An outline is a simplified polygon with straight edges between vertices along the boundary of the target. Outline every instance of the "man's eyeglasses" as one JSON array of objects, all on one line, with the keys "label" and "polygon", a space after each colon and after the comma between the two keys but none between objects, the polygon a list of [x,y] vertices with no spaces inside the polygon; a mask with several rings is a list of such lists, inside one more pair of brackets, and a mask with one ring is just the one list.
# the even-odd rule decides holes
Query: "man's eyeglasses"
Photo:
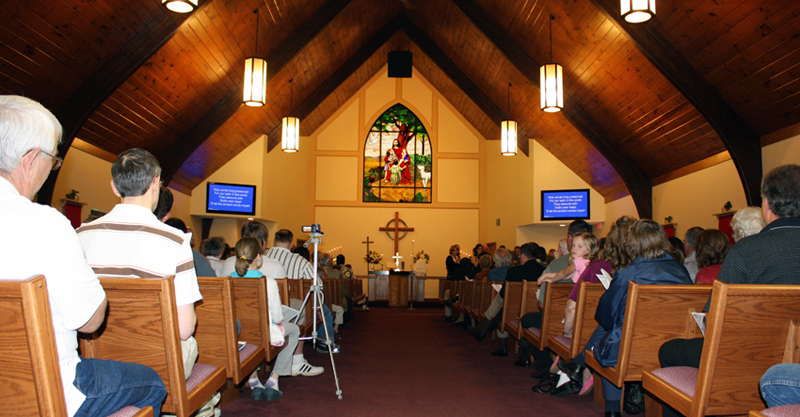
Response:
[{"label": "man's eyeglasses", "polygon": [[45,151],[41,151],[44,155],[49,156],[52,160],[52,166],[51,170],[58,170],[61,166],[63,162],[63,159],[61,158],[46,152]]}]

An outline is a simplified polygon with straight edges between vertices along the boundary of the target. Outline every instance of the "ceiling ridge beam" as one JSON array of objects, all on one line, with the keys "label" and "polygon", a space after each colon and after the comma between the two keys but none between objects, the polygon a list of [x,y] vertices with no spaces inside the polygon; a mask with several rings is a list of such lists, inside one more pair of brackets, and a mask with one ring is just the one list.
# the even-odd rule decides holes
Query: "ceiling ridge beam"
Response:
[{"label": "ceiling ridge beam", "polygon": [[[157,21],[153,28],[140,36],[132,38],[79,87],[54,114],[62,126],[62,139],[58,147],[58,155],[65,157],[78,133],[89,118],[114,92],[174,36],[184,22],[190,18],[192,14],[182,14],[165,12],[164,18]],[[59,170],[49,176],[37,195],[37,202],[50,205]],[[195,14],[210,4],[212,0],[202,1]]]},{"label": "ceiling ridge beam", "polygon": [[[379,30],[341,65],[314,91],[309,95],[293,110],[289,110],[289,114],[302,120],[312,112],[350,76],[397,33],[401,27],[402,17],[397,15]],[[268,135],[268,152],[281,143],[281,132],[282,126],[279,122],[277,126],[273,127]]]},{"label": "ceiling ridge beam", "polygon": [[682,54],[681,54],[650,24],[632,24],[625,22],[616,8],[619,3],[611,0],[591,0],[597,7],[639,50],[705,118],[716,132],[729,152],[739,174],[749,206],[760,206],[760,186],[762,174],[762,167],[760,137],[720,95]]},{"label": "ceiling ridge beam", "polygon": [[[450,59],[444,51],[440,48],[415,24],[403,14],[402,29],[417,46],[464,92],[499,129],[501,122],[509,117],[483,90]],[[529,140],[517,140],[517,146],[525,155],[529,157]]]},{"label": "ceiling ridge beam", "polygon": [[[178,140],[178,148],[161,157],[162,179],[165,183],[171,182],[174,176],[196,149],[225,123],[242,105],[242,98],[241,93],[244,80],[240,80],[236,88],[232,90],[216,103],[212,109],[208,112]],[[288,64],[302,49],[345,10],[355,0],[330,0],[317,10],[314,14],[287,37],[287,41],[283,43],[267,56],[268,70],[268,80],[272,78]]]},{"label": "ceiling ridge beam", "polygon": [[[634,201],[640,218],[652,218],[652,187],[650,179],[637,164],[618,149],[609,135],[588,113],[581,105],[565,94],[564,101],[564,108],[561,112],[568,121],[602,154],[616,171],[627,187]],[[539,64],[496,22],[473,0],[449,0],[458,9],[490,40],[522,74],[526,76],[533,85],[539,88]]]}]

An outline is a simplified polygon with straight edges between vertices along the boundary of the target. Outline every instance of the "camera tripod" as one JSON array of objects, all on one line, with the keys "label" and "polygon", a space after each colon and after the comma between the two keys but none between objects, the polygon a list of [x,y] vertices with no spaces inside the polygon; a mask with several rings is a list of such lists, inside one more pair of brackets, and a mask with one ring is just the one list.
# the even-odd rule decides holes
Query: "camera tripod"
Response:
[{"label": "camera tripod", "polygon": [[[323,310],[324,296],[321,283],[318,277],[318,246],[321,241],[322,233],[319,229],[319,224],[309,226],[304,226],[302,231],[310,233],[311,239],[303,245],[307,248],[309,244],[313,244],[313,277],[312,284],[308,292],[305,296],[302,305],[299,310],[302,312],[310,300],[313,300],[313,312],[312,316],[313,320],[312,332],[310,337],[301,337],[300,340],[307,340],[311,339],[315,347],[319,343],[317,327],[317,312],[322,319],[323,328],[327,329],[327,324]],[[333,350],[334,344],[331,338],[333,336],[325,329],[325,341],[329,355],[334,376],[337,397],[340,401],[343,398],[333,355]],[[302,315],[298,314],[293,323],[300,325],[298,323]]]}]

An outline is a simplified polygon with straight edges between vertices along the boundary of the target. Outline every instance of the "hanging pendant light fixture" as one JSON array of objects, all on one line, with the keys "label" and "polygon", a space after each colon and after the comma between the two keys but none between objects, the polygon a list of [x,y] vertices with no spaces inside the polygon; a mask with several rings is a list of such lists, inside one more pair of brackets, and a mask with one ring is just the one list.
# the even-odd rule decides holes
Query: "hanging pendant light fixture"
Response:
[{"label": "hanging pendant light fixture", "polygon": [[254,12],[256,15],[256,28],[255,51],[255,56],[245,59],[245,66],[244,77],[243,100],[244,104],[248,106],[257,107],[263,106],[266,102],[267,82],[267,63],[265,59],[258,57],[257,45],[258,40],[259,12],[257,8]]},{"label": "hanging pendant light fixture", "polygon": [[162,4],[169,10],[178,13],[190,13],[196,8],[198,4],[198,0],[162,0]]},{"label": "hanging pendant light fixture", "polygon": [[[290,116],[282,117],[282,140],[281,142],[283,151],[292,153],[299,151],[299,118]],[[290,79],[289,82],[291,87],[290,100],[290,115],[293,107],[293,79]]]},{"label": "hanging pendant light fixture", "polygon": [[554,16],[550,15],[550,63],[540,66],[540,80],[541,108],[546,112],[557,112],[563,109],[564,105],[563,100],[563,70],[561,65],[554,63],[552,55],[552,23]]},{"label": "hanging pendant light fixture", "polygon": [[656,14],[656,6],[655,4],[656,0],[621,0],[621,16],[629,23],[641,23],[649,20]]},{"label": "hanging pendant light fixture", "polygon": [[[501,121],[501,154],[505,156],[515,156],[517,152],[517,122],[509,118],[506,120]],[[510,94],[511,82],[508,85],[507,117],[510,113]]]}]

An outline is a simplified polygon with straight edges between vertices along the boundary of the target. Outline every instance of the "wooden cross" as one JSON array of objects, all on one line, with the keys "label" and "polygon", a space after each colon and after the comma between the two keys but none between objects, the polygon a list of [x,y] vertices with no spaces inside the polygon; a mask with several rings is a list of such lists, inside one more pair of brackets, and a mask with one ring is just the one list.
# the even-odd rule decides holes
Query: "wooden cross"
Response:
[{"label": "wooden cross", "polygon": [[367,253],[370,253],[369,246],[371,243],[375,243],[374,241],[370,241],[369,237],[367,235],[366,241],[362,241],[362,244],[366,244],[367,246]]},{"label": "wooden cross", "polygon": [[[392,231],[395,233],[393,238],[394,242],[394,252],[397,253],[399,252],[399,239],[400,241],[399,233],[400,231],[409,232],[414,231],[414,227],[400,227],[399,212],[395,212],[395,216],[394,219],[388,222],[386,227],[379,228],[379,230],[387,232]],[[394,227],[390,227],[388,226],[394,222]]]}]

